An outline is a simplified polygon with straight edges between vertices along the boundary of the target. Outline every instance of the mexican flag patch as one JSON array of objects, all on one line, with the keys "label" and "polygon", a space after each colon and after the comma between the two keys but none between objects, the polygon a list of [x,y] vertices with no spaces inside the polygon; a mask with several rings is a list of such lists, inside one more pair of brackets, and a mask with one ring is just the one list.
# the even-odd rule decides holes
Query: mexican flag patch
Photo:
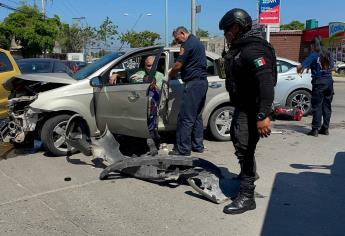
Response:
[{"label": "mexican flag patch", "polygon": [[264,58],[263,57],[259,57],[261,58],[258,58],[254,60],[254,65],[255,63],[256,68],[258,68],[266,64],[266,62]]}]

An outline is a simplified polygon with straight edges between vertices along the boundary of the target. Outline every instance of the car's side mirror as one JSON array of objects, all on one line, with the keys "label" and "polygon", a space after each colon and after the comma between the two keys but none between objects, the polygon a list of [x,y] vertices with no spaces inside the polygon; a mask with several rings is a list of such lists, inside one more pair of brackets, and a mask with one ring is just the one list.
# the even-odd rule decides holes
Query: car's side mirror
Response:
[{"label": "car's side mirror", "polygon": [[103,84],[102,80],[103,80],[101,76],[99,76],[92,78],[90,81],[90,86],[93,87],[99,87],[99,88],[103,86]]}]

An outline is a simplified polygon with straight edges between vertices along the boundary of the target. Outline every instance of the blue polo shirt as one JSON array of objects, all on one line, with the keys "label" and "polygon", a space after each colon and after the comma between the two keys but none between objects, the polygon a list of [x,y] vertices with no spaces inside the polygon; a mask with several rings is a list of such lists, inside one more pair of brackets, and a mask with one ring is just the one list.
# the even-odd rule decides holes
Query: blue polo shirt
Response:
[{"label": "blue polo shirt", "polygon": [[181,49],[180,54],[176,60],[184,64],[181,70],[181,76],[183,81],[185,82],[193,80],[198,80],[207,79],[207,73],[206,69],[207,65],[204,45],[200,42],[198,38],[192,34],[190,34],[187,40],[181,45]]},{"label": "blue polo shirt", "polygon": [[320,57],[319,53],[315,52],[312,52],[302,63],[303,68],[307,68],[310,67],[311,71],[311,75],[313,79],[329,78],[332,77],[332,71],[333,65],[334,63],[332,58],[330,58],[330,67],[327,69],[323,69],[321,68]]}]

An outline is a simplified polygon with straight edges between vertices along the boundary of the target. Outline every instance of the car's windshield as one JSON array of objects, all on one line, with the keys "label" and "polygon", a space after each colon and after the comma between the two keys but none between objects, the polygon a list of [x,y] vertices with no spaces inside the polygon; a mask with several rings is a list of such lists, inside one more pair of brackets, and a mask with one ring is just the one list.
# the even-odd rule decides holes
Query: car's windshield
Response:
[{"label": "car's windshield", "polygon": [[73,78],[77,80],[82,80],[86,78],[93,73],[108,63],[123,55],[123,53],[121,52],[115,52],[117,53],[113,53],[106,55],[103,57],[88,65],[73,75]]}]

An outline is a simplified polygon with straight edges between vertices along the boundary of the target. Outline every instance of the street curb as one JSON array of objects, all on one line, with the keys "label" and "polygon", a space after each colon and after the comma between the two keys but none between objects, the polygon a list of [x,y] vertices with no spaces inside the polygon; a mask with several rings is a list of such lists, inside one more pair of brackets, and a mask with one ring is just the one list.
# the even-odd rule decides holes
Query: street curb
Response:
[{"label": "street curb", "polygon": [[345,83],[345,77],[341,76],[332,76],[334,83]]}]

